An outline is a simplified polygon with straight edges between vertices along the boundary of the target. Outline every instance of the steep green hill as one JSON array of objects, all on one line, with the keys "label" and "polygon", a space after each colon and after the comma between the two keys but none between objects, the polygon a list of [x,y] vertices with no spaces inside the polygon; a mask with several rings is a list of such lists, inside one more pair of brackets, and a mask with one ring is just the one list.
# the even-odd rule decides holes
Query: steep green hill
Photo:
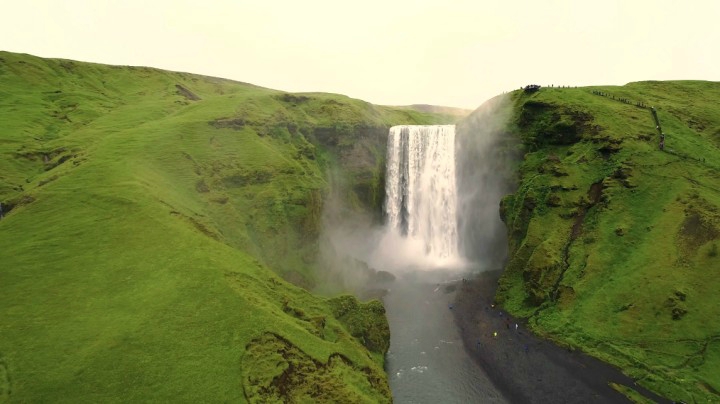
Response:
[{"label": "steep green hill", "polygon": [[382,185],[382,158],[376,148],[391,124],[436,122],[437,115],[378,106],[332,94],[289,94],[232,81],[147,68],[107,66],[0,52],[0,201],[4,209],[0,233],[0,401],[31,402],[196,401],[215,402],[299,400],[388,401],[390,394],[382,366],[389,335],[383,307],[377,302],[362,304],[352,297],[320,298],[286,282],[274,273],[310,288],[314,282],[313,266],[323,199],[329,191],[326,170],[341,172],[348,200],[368,207],[377,204]]},{"label": "steep green hill", "polygon": [[[514,115],[509,130],[521,138],[525,153],[520,165],[517,191],[503,200],[500,213],[508,227],[510,254],[496,298],[508,311],[527,318],[534,331],[617,365],[644,385],[668,397],[689,402],[717,402],[720,398],[720,186],[720,83],[692,81],[638,82],[619,87],[543,88],[536,92],[514,91]],[[661,131],[665,133],[664,151],[659,148]],[[651,107],[655,108],[660,125],[657,129]]]}]

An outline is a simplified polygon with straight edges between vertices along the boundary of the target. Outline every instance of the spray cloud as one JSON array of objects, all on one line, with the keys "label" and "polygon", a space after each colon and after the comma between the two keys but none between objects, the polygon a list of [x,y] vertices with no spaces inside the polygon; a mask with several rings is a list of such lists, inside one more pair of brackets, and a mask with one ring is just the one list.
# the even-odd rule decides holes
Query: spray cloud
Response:
[{"label": "spray cloud", "polygon": [[506,255],[506,229],[499,216],[499,204],[502,197],[511,191],[510,176],[515,142],[505,131],[511,111],[511,101],[505,96],[499,96],[487,102],[457,125],[419,126],[400,126],[392,128],[387,139],[385,225],[373,221],[371,215],[347,208],[340,195],[331,195],[325,205],[321,251],[324,266],[341,279],[346,289],[366,282],[375,269],[397,273],[412,270],[471,267],[481,270],[500,268]]}]

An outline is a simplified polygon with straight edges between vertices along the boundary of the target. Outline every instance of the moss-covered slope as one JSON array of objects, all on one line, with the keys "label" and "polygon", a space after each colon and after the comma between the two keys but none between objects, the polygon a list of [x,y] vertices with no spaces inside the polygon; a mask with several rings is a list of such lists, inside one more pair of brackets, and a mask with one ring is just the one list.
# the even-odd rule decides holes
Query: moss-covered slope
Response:
[{"label": "moss-covered slope", "polygon": [[[576,347],[617,365],[642,384],[670,398],[696,402],[717,401],[720,386],[720,192],[720,83],[692,81],[670,82],[638,82],[619,87],[543,88],[536,92],[514,92],[515,114],[510,127],[521,139],[526,153],[520,163],[518,189],[501,202],[501,215],[507,225],[510,251],[508,263],[501,279],[496,299],[511,312],[528,318],[534,330],[570,346]],[[665,135],[664,151],[659,148],[662,131]],[[660,126],[655,123],[651,107],[655,108]]]},{"label": "moss-covered slope", "polygon": [[311,287],[323,197],[329,192],[325,171],[337,165],[348,177],[348,192],[359,200],[376,199],[379,142],[371,137],[395,123],[426,123],[438,119],[435,115],[378,106],[332,94],[289,94],[232,81],[147,68],[107,66],[0,52],[0,200],[4,209],[0,233],[0,400],[27,402],[198,401],[317,401],[321,400],[388,401],[390,396],[382,365],[389,335],[382,307],[378,303],[362,304],[349,297],[325,300],[289,284],[273,273]]}]

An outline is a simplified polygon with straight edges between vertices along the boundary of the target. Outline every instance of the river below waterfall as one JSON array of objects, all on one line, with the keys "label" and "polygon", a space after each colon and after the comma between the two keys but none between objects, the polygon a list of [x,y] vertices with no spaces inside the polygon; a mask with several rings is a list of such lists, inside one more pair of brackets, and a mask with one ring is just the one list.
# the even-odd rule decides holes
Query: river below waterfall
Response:
[{"label": "river below waterfall", "polygon": [[391,343],[386,362],[386,367],[395,403],[503,403],[507,402],[489,380],[487,375],[472,359],[466,351],[451,309],[458,283],[462,282],[460,273],[443,270],[434,272],[414,271],[400,277],[388,286],[389,290],[384,300],[391,331]]}]

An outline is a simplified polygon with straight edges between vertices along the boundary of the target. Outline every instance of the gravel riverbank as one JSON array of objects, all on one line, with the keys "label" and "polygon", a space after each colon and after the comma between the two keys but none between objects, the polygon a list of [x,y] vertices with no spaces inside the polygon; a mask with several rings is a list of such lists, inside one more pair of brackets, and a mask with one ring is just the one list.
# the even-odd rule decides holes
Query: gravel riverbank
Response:
[{"label": "gravel riverbank", "polygon": [[609,403],[630,402],[627,398],[609,386],[611,382],[631,387],[653,401],[664,403],[670,402],[634,384],[633,380],[623,374],[615,367],[576,351],[570,351],[537,337],[524,327],[524,323],[508,316],[501,307],[492,307],[499,271],[482,273],[475,278],[459,282],[453,311],[467,351],[489,376],[498,389],[502,391],[508,400],[519,403]]}]

